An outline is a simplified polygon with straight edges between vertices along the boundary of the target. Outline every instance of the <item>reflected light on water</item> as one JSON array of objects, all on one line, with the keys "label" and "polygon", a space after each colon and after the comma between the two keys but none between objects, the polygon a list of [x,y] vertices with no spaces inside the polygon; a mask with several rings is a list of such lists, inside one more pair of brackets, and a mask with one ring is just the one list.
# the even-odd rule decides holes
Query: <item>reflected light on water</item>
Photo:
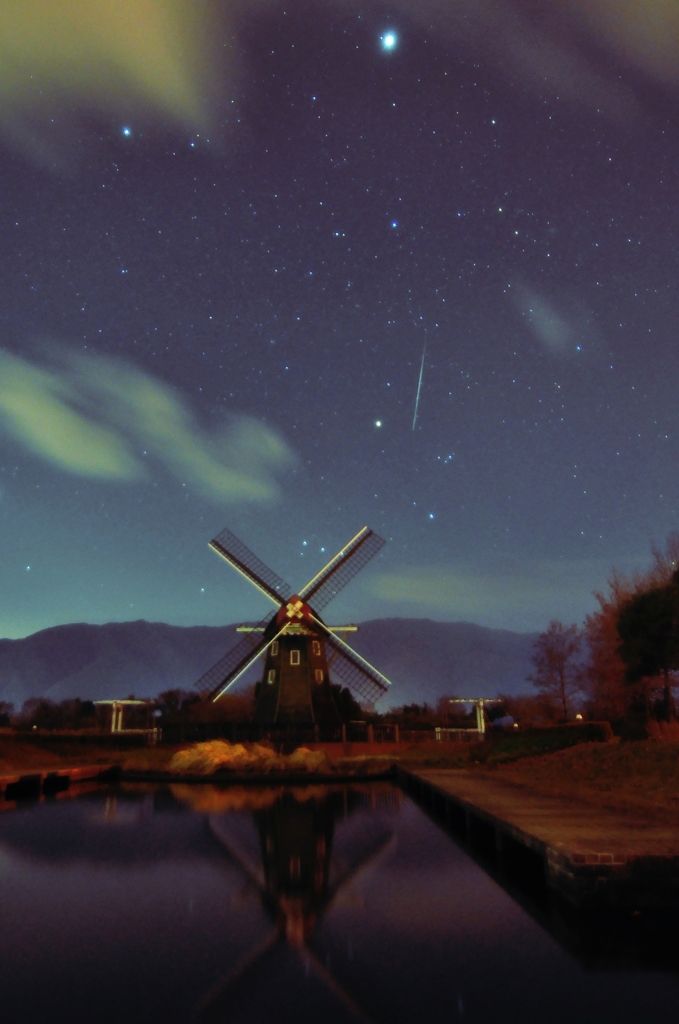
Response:
[{"label": "reflected light on water", "polygon": [[[623,927],[577,921],[485,871],[474,850],[463,849],[390,783],[369,786],[297,787],[133,786],[93,792],[77,799],[21,806],[0,816],[0,900],[4,924],[0,934],[0,978],[3,994],[3,1024],[29,1020],[77,1020],[118,1021],[293,1021],[448,1022],[454,1020],[539,1022],[671,1020],[679,989],[671,942],[642,924],[627,935]],[[650,962],[664,967],[649,974],[641,970]]]}]

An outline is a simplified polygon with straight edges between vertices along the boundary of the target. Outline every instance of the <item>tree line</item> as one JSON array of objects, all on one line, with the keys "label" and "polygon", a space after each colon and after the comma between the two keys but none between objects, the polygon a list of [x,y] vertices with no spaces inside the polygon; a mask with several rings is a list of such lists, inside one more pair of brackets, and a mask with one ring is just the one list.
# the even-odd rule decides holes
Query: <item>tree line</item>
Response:
[{"label": "tree line", "polygon": [[[256,700],[257,684],[237,693],[228,693],[216,702],[202,700],[194,690],[175,688],[161,692],[153,702],[155,724],[161,727],[168,725],[202,723],[238,723],[252,721]],[[110,721],[105,708],[97,707],[93,701],[76,698],[57,702],[44,697],[28,699],[17,712],[10,702],[0,701],[0,728],[11,728],[23,731],[35,729],[53,731],[90,731],[104,728]],[[331,684],[331,689],[341,721],[346,723],[366,716],[346,686]]]},{"label": "tree line", "polygon": [[654,547],[652,565],[644,572],[627,578],[614,571],[608,582],[608,591],[595,593],[598,608],[586,618],[583,626],[553,620],[536,641],[533,652],[533,673],[529,678],[545,700],[558,710],[558,717],[565,721],[575,716],[576,708],[588,717],[635,725],[643,729],[653,722],[675,722],[675,708],[672,687],[679,684],[679,533],[671,533],[663,550]]}]

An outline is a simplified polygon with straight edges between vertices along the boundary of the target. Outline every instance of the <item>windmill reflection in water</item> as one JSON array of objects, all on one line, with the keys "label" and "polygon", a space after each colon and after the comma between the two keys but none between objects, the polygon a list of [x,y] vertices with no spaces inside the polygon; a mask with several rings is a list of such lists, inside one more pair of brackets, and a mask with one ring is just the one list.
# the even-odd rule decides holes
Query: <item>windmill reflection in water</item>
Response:
[{"label": "windmill reflection in water", "polygon": [[[259,836],[261,864],[245,848],[228,815],[209,814],[208,821],[211,834],[232,863],[236,865],[259,894],[263,907],[276,926],[265,942],[215,987],[199,1008],[196,1019],[202,1022],[214,1021],[301,1022],[320,1019],[326,1024],[333,1022],[367,1022],[371,1019],[349,996],[307,945],[318,923],[337,898],[340,892],[385,854],[394,841],[394,831],[378,816],[366,816],[358,837],[354,837],[340,860],[332,855],[336,821],[365,806],[370,792],[347,787],[311,787],[302,789],[280,791],[267,806],[261,806],[264,793],[253,792],[253,817]],[[390,804],[400,797],[396,790],[385,790],[380,798]]]}]

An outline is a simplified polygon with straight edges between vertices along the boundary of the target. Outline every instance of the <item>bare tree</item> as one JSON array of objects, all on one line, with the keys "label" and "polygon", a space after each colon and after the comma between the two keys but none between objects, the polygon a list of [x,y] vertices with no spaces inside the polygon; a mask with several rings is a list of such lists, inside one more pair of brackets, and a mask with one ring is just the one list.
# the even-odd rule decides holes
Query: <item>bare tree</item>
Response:
[{"label": "bare tree", "polygon": [[577,625],[565,626],[557,620],[552,620],[547,630],[540,634],[534,645],[532,660],[535,671],[528,678],[540,692],[560,704],[564,721],[568,720],[570,701],[580,689],[581,679],[581,670],[578,660],[581,643],[581,638]]}]

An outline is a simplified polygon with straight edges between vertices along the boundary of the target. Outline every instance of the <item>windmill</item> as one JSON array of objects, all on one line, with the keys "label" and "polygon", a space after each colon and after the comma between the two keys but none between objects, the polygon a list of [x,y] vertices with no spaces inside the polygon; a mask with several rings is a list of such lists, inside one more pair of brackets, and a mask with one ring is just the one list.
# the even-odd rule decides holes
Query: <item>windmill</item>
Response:
[{"label": "windmill", "polygon": [[208,825],[211,836],[258,894],[265,912],[275,926],[267,939],[216,985],[203,1000],[194,1018],[202,1024],[274,1021],[278,1024],[320,1019],[329,1024],[370,1024],[370,1019],[311,950],[310,942],[316,927],[341,894],[390,850],[395,841],[393,830],[381,821],[362,829],[359,839],[345,848],[343,856],[334,859],[332,851],[336,819],[351,814],[357,805],[356,793],[317,789],[312,795],[298,796],[286,790],[269,807],[253,811],[259,837],[261,865],[243,845],[238,830],[230,829],[229,816],[209,815]]},{"label": "windmill", "polygon": [[346,643],[341,634],[356,630],[355,626],[328,627],[318,613],[339,593],[381,548],[385,541],[365,526],[297,594],[226,528],[210,543],[210,547],[271,600],[276,607],[258,625],[238,627],[246,635],[195,684],[201,695],[214,701],[224,694],[260,656],[265,658],[264,671],[259,687],[255,713],[255,722],[270,725],[318,725],[326,728],[339,725],[339,717],[330,686],[330,672],[362,701],[372,704],[387,691],[391,682]]}]

